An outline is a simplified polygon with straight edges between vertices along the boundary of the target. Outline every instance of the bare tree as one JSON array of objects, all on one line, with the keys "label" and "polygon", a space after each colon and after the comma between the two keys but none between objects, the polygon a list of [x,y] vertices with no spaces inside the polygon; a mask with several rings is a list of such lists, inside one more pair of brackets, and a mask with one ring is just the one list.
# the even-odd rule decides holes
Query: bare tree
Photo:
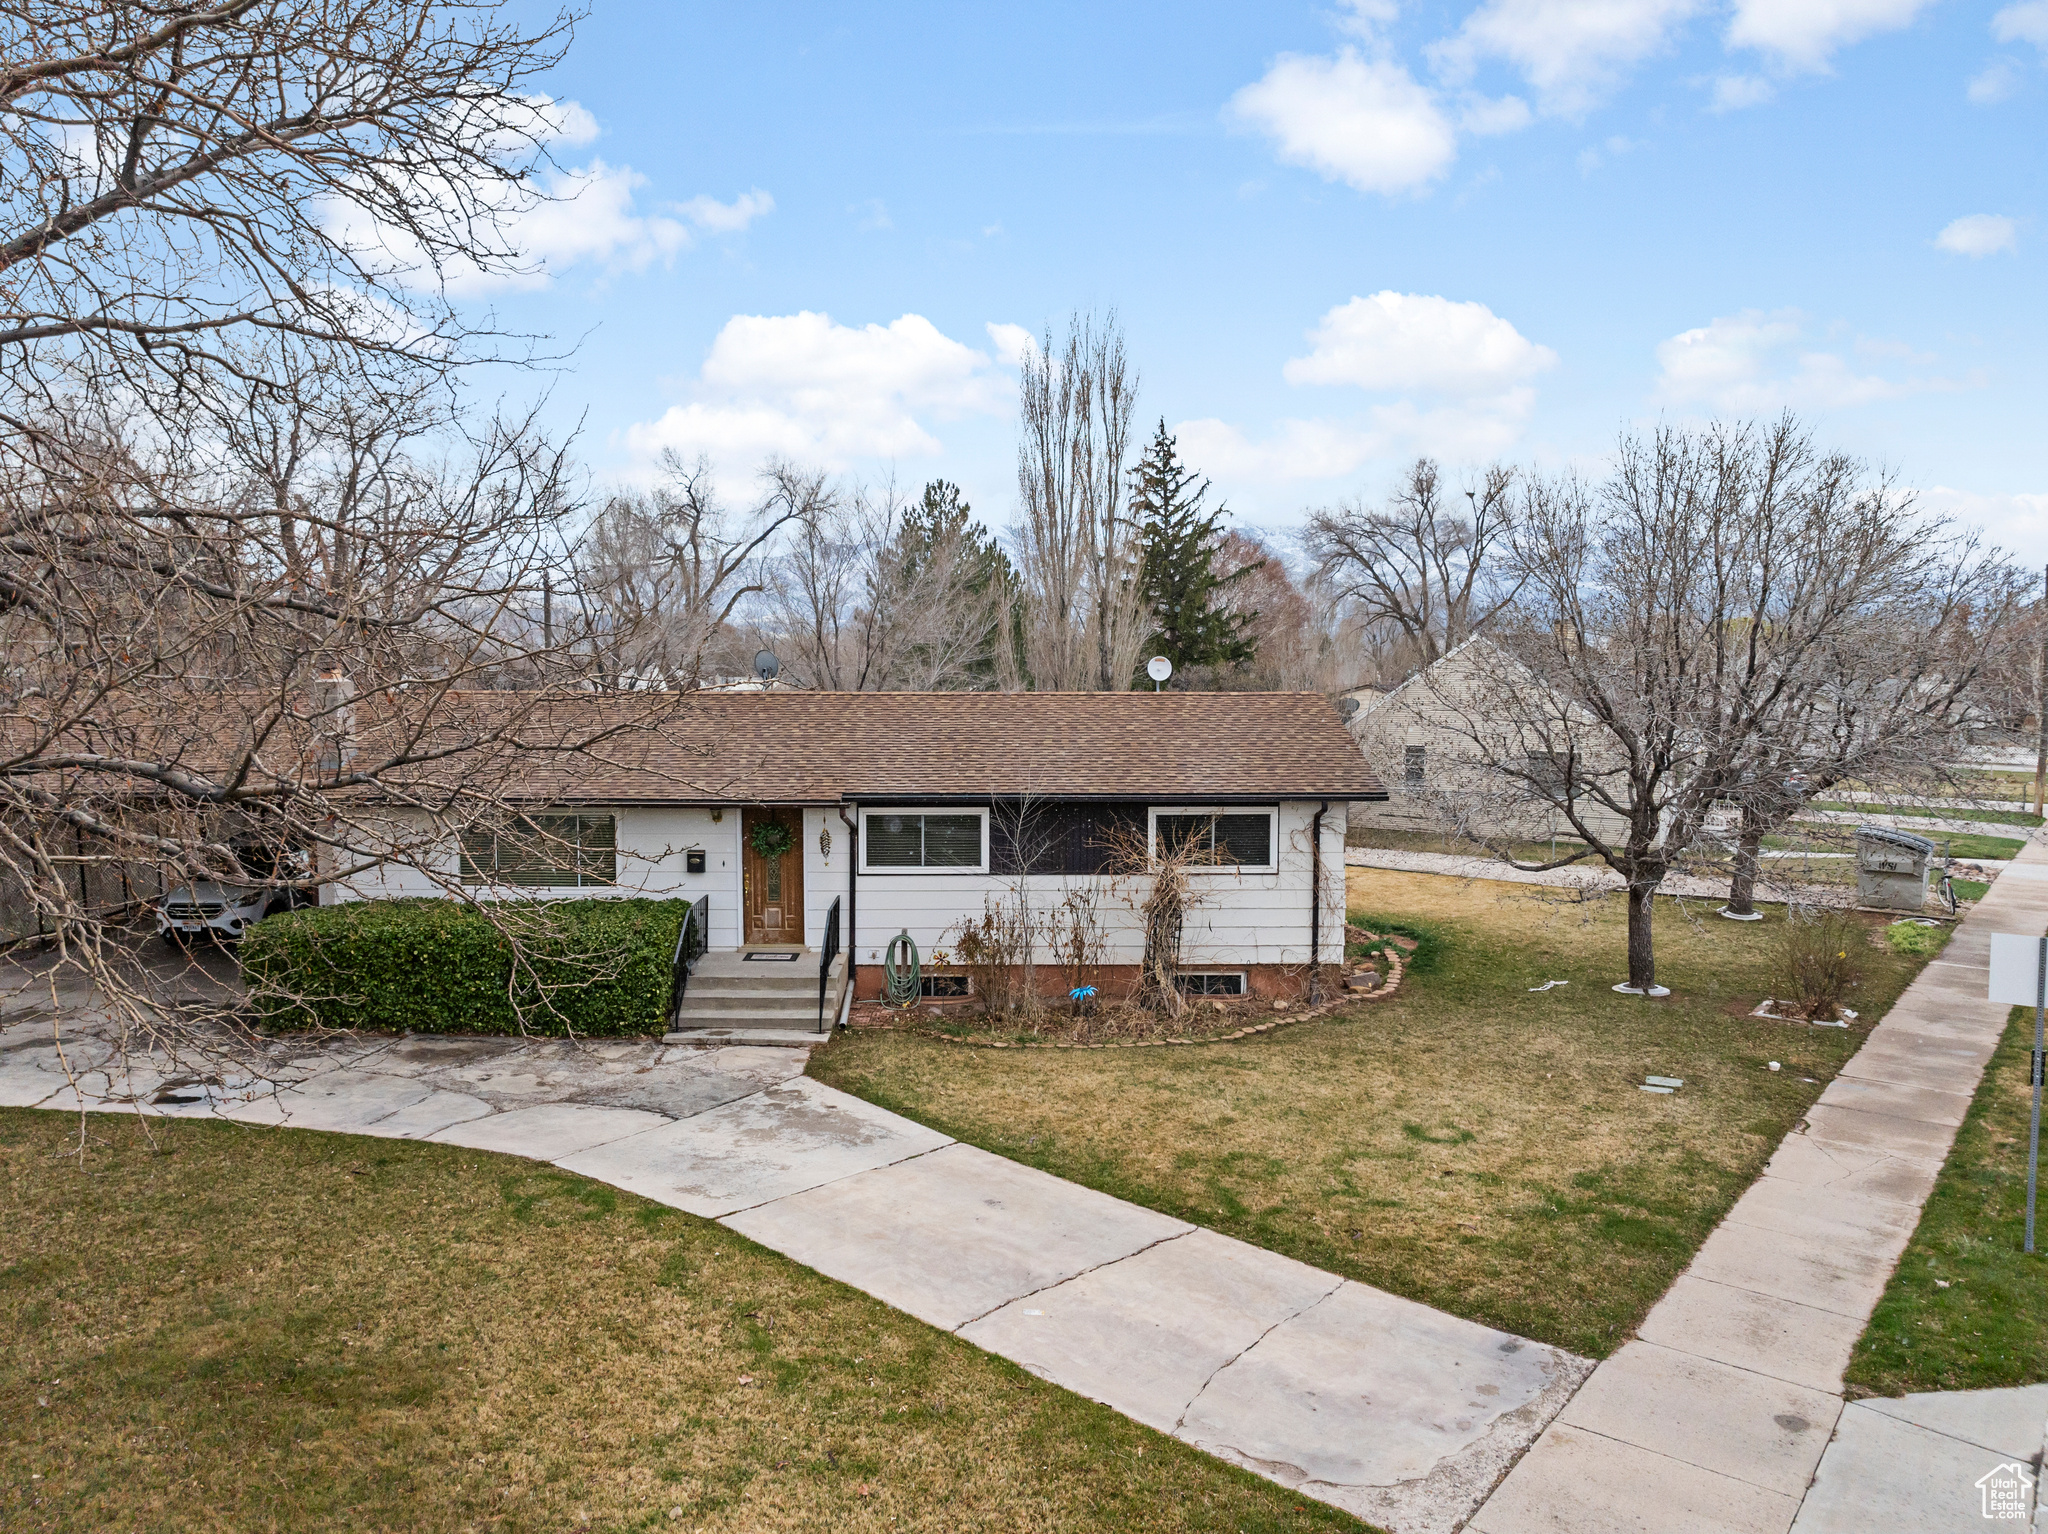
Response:
[{"label": "bare tree", "polygon": [[2010,649],[2019,603],[2017,571],[1973,536],[1937,523],[1922,523],[1913,559],[1900,561],[1885,589],[1818,642],[1784,687],[1770,731],[1759,733],[1740,780],[1723,800],[1739,810],[1728,915],[1752,914],[1763,839],[1789,821],[1808,800],[1850,781],[1905,795],[1947,788],[1967,746],[1967,726],[1980,685]]},{"label": "bare tree", "polygon": [[[1830,659],[1855,646],[1884,646],[1901,661],[1900,591],[1939,591],[1958,551],[1893,483],[1838,455],[1819,455],[1802,427],[1788,416],[1766,428],[1662,429],[1650,438],[1624,437],[1611,474],[1597,488],[1572,479],[1529,481],[1514,546],[1522,598],[1489,626],[1493,660],[1456,669],[1459,683],[1430,681],[1432,704],[1451,732],[1470,780],[1493,785],[1503,811],[1534,806],[1563,819],[1589,850],[1530,869],[1595,856],[1623,877],[1629,905],[1628,987],[1646,993],[1655,986],[1651,899],[1715,806],[1775,772],[1817,738],[1848,729],[1862,702],[1831,693]],[[1929,654],[1919,675],[1938,691],[1947,687]],[[1501,832],[1496,848],[1506,856],[1513,832]]]},{"label": "bare tree", "polygon": [[1064,348],[1055,356],[1051,330],[1023,362],[1020,386],[1019,490],[1022,519],[1015,533],[1024,643],[1017,670],[1038,690],[1128,690],[1149,626],[1140,590],[1138,532],[1125,507],[1126,463],[1138,382],[1126,356],[1121,329],[1113,313],[1100,320],[1078,314],[1071,318]]},{"label": "bare tree", "polygon": [[711,652],[745,602],[767,589],[766,555],[789,529],[817,527],[830,510],[834,494],[824,477],[776,461],[763,470],[764,494],[748,515],[736,519],[720,499],[710,459],[685,460],[671,450],[663,455],[665,479],[649,491],[621,491],[608,499],[577,542],[574,564],[575,595],[583,607],[598,678],[609,687],[658,686],[688,691],[704,681]]},{"label": "bare tree", "polygon": [[981,530],[967,523],[964,507],[936,507],[930,494],[920,503],[906,503],[893,485],[836,487],[824,475],[779,469],[785,503],[801,507],[787,548],[769,561],[758,632],[763,641],[779,648],[804,684],[832,691],[951,690],[971,685],[991,654],[999,595],[986,565]]},{"label": "bare tree", "polygon": [[1337,595],[1355,606],[1360,621],[1398,633],[1413,671],[1427,667],[1479,631],[1514,598],[1521,585],[1508,560],[1515,527],[1514,470],[1495,465],[1461,498],[1447,495],[1437,463],[1420,457],[1382,509],[1357,500],[1313,513],[1309,520],[1305,543]]},{"label": "bare tree", "polygon": [[539,198],[530,174],[562,117],[533,87],[567,41],[566,20],[524,30],[489,0],[200,0],[145,9],[88,0],[25,0],[0,12],[0,658],[0,883],[53,946],[31,971],[62,1009],[86,994],[130,1042],[213,1051],[229,1013],[183,1009],[184,978],[145,960],[122,922],[135,901],[205,879],[296,896],[396,860],[454,896],[473,896],[451,855],[464,827],[513,815],[581,755],[639,752],[637,737],[673,711],[664,698],[589,698],[593,635],[535,612],[577,502],[564,451],[526,421],[470,423],[452,409],[451,371],[491,353],[487,335],[463,321],[439,279],[520,269],[510,222]]},{"label": "bare tree", "polygon": [[0,416],[14,432],[37,430],[34,415],[82,392],[117,395],[160,416],[200,409],[231,418],[250,393],[293,390],[315,366],[344,370],[370,393],[459,364],[480,335],[442,294],[441,277],[521,269],[508,221],[541,198],[530,172],[562,123],[534,82],[560,59],[570,31],[566,15],[530,32],[488,0],[198,0],[142,8],[106,0],[23,0],[0,11]]}]

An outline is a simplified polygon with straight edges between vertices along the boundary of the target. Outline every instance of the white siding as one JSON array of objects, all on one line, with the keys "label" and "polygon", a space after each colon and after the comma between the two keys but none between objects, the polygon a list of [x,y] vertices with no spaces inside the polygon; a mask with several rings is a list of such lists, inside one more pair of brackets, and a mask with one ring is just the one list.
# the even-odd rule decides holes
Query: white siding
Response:
[{"label": "white siding", "polygon": [[[990,898],[1013,907],[1023,885],[1036,912],[1052,911],[1073,884],[1095,884],[1111,947],[1104,962],[1132,965],[1142,959],[1142,930],[1131,902],[1143,900],[1144,880],[1124,881],[1121,890],[1105,877],[1044,875],[1028,878],[923,871],[908,873],[864,873],[859,876],[857,960],[863,964],[879,963],[889,939],[906,929],[923,956],[948,945],[961,918],[979,915]],[[1183,949],[1184,963],[1197,966],[1306,963],[1309,957],[1310,891],[1313,863],[1308,837],[1318,801],[1282,801],[1275,872],[1244,875],[1223,871],[1195,875],[1203,899],[1189,914]],[[1341,960],[1343,943],[1343,848],[1347,804],[1332,802],[1322,826],[1324,889],[1321,956],[1326,963]]]},{"label": "white siding", "polygon": [[[521,895],[543,898],[711,897],[709,941],[715,949],[741,945],[740,808],[732,805],[715,822],[707,809],[616,808],[619,885],[613,889],[528,890]],[[1316,801],[1284,801],[1280,806],[1276,872],[1241,875],[1224,872],[1197,875],[1204,898],[1189,915],[1183,958],[1191,965],[1302,964],[1308,959],[1311,860],[1308,838]],[[923,955],[943,946],[964,916],[979,916],[990,896],[1014,904],[1019,881],[998,875],[925,872],[859,875],[857,936],[842,925],[842,946],[855,949],[859,964],[879,963],[887,940],[907,928]],[[820,947],[831,901],[846,897],[854,851],[852,834],[833,808],[805,810],[800,845],[804,862],[805,942]],[[1110,963],[1136,963],[1142,956],[1142,934],[1127,898],[1143,899],[1138,880],[1120,896],[1107,880],[1084,876],[1033,876],[1029,891],[1035,910],[1050,911],[1074,882],[1096,884],[1101,914],[1111,937]],[[1324,908],[1322,958],[1329,963],[1342,959],[1345,803],[1332,802],[1323,824]],[[443,886],[417,869],[395,864],[341,886],[324,887],[322,901],[440,894]],[[685,853],[696,848],[706,852],[706,872],[687,874]],[[451,847],[440,863],[444,875],[452,878],[457,861]],[[829,833],[829,852],[819,833]]]}]

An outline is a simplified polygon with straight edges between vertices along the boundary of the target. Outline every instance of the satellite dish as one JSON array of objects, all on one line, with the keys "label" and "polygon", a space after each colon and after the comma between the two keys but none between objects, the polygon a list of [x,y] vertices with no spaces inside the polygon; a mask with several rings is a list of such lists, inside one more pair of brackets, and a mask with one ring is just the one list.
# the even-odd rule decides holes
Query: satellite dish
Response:
[{"label": "satellite dish", "polygon": [[1338,708],[1341,718],[1348,720],[1358,711],[1360,704],[1357,698],[1345,697],[1339,701]]},{"label": "satellite dish", "polygon": [[779,675],[779,661],[772,651],[762,648],[754,658],[754,671],[757,678],[764,682],[773,680]]},{"label": "satellite dish", "polygon": [[1160,683],[1169,678],[1173,670],[1172,662],[1166,656],[1154,656],[1147,663],[1146,670],[1149,677],[1156,683]]}]

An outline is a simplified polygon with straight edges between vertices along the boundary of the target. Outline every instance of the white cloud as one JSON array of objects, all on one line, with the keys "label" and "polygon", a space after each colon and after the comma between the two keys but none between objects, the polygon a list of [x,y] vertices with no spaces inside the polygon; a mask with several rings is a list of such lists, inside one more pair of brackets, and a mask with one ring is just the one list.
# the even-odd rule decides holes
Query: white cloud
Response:
[{"label": "white cloud", "polygon": [[1944,251],[1975,258],[1985,257],[2002,251],[2017,251],[2017,226],[2012,218],[1999,215],[1978,214],[1958,218],[1943,228],[1934,240],[1935,245]]},{"label": "white cloud", "polygon": [[676,210],[698,228],[712,234],[741,233],[755,220],[774,211],[774,197],[758,188],[738,196],[729,203],[723,203],[708,195],[701,194],[677,206]]},{"label": "white cloud", "polygon": [[935,456],[942,448],[924,422],[972,413],[1000,415],[1010,408],[1010,385],[984,354],[946,336],[921,315],[907,314],[888,325],[841,326],[823,313],[806,311],[784,316],[734,315],[717,335],[687,402],[672,407],[656,420],[628,428],[626,444],[637,456],[651,458],[664,448],[708,453],[730,471],[778,454],[836,470],[856,460]]},{"label": "white cloud", "polygon": [[1424,454],[1459,463],[1501,456],[1519,439],[1534,405],[1534,390],[1522,388],[1486,401],[1443,404],[1425,409],[1405,400],[1371,408],[1358,420],[1282,419],[1263,439],[1253,440],[1229,423],[1213,418],[1185,421],[1173,427],[1185,459],[1222,484],[1332,480],[1351,475],[1373,462]]},{"label": "white cloud", "polygon": [[1911,24],[1933,0],[1736,0],[1727,36],[1729,46],[1755,49],[1770,55],[1780,67],[1793,70],[1824,71],[1834,51],[1878,32],[1898,30]]},{"label": "white cloud", "polygon": [[1719,112],[1740,110],[1767,102],[1776,95],[1776,85],[1771,81],[1757,75],[1725,75],[1715,78],[1712,110]]},{"label": "white cloud", "polygon": [[[1807,317],[1795,309],[1772,311],[1747,310],[1671,337],[1655,348],[1660,371],[1656,392],[1665,401],[1746,414],[1789,408],[1842,408],[1958,386],[1952,381],[1916,372],[1902,378],[1859,370],[1839,353],[1816,346]],[[1865,341],[1856,348],[1868,357],[1885,357],[1922,367],[1933,360],[1892,344]]]},{"label": "white cloud", "polygon": [[989,322],[985,327],[994,347],[998,360],[1007,366],[1018,367],[1029,356],[1038,350],[1038,340],[1027,328],[1011,323]]},{"label": "white cloud", "polygon": [[1981,528],[1991,542],[2018,554],[2040,557],[2048,553],[2048,493],[1975,492],[1937,484],[1920,495],[1921,506],[1952,517],[1962,524]]},{"label": "white cloud", "polygon": [[1458,34],[1433,46],[1429,53],[1439,68],[1454,84],[1469,78],[1482,58],[1501,58],[1517,69],[1534,89],[1546,114],[1581,116],[1621,82],[1630,67],[1667,46],[1674,31],[1703,6],[1703,0],[1487,0],[1468,16]]},{"label": "white cloud", "polygon": [[1533,115],[1527,103],[1518,96],[1508,95],[1497,98],[1474,96],[1465,101],[1460,109],[1459,126],[1463,131],[1478,136],[1489,136],[1518,131],[1530,125]]},{"label": "white cloud", "polygon": [[1525,381],[1558,362],[1555,351],[1524,338],[1514,326],[1481,303],[1453,301],[1439,296],[1384,291],[1331,308],[1310,333],[1311,352],[1286,363],[1282,375],[1293,385],[1352,385],[1375,392],[1419,391],[1467,396],[1497,393]]},{"label": "white cloud", "polygon": [[[584,167],[564,168],[543,159],[522,182],[474,185],[470,193],[485,203],[479,241],[509,253],[502,266],[486,271],[465,259],[436,274],[419,245],[402,230],[377,227],[353,203],[329,203],[322,216],[327,230],[367,256],[378,257],[398,278],[415,287],[442,286],[452,297],[543,288],[570,266],[587,265],[609,272],[643,270],[657,260],[668,261],[691,244],[689,229],[675,218],[640,211],[636,197],[649,183],[641,173],[594,158]],[[578,103],[536,96],[523,98],[492,143],[503,164],[516,165],[535,148],[588,145],[600,135],[596,119]],[[460,204],[450,184],[422,178],[414,189],[421,198],[449,208]]]},{"label": "white cloud", "polygon": [[1377,39],[1381,27],[1397,19],[1398,7],[1393,0],[1339,0],[1346,13],[1331,18],[1338,30],[1370,41]]},{"label": "white cloud", "polygon": [[1533,411],[1537,395],[1528,381],[1557,363],[1556,353],[1530,340],[1483,304],[1387,291],[1332,307],[1309,333],[1311,351],[1286,363],[1282,375],[1293,385],[1355,387],[1385,397],[1353,417],[1283,419],[1258,441],[1220,419],[1199,419],[1176,426],[1185,455],[1219,480],[1269,484],[1342,478],[1376,460],[1425,453],[1460,462],[1497,456],[1514,445]]},{"label": "white cloud", "polygon": [[1994,15],[1991,24],[1992,35],[2000,42],[2024,41],[2048,50],[2048,0],[2023,0],[2003,8]]},{"label": "white cloud", "polygon": [[2021,80],[2020,70],[2011,59],[1997,58],[1969,80],[1966,89],[1967,99],[1976,105],[1994,105],[2007,99],[2017,90]]},{"label": "white cloud", "polygon": [[1361,191],[1391,193],[1421,189],[1447,172],[1456,154],[1456,132],[1432,93],[1396,61],[1365,57],[1347,45],[1334,57],[1282,55],[1262,79],[1239,90],[1231,99],[1227,114],[1275,139],[1281,160],[1313,168],[1328,180],[1340,180]]}]

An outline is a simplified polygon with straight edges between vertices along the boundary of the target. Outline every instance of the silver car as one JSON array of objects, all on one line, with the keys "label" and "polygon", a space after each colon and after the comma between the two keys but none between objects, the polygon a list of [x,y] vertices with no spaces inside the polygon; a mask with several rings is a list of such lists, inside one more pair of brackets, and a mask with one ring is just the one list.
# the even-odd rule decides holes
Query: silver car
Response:
[{"label": "silver car", "polygon": [[285,899],[283,892],[239,887],[201,880],[178,889],[165,896],[157,905],[157,934],[167,942],[185,945],[199,938],[239,939],[247,929]]}]

